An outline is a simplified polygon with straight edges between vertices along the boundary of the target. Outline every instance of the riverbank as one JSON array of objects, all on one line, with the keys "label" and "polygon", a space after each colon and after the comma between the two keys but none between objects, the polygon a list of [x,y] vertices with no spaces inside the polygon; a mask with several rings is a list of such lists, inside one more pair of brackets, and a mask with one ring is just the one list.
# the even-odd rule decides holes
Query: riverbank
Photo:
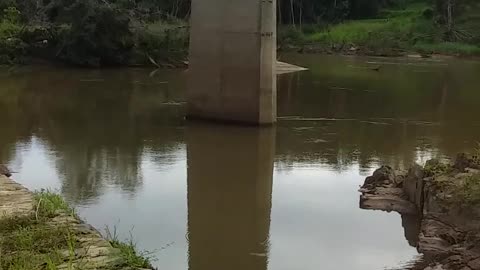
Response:
[{"label": "riverbank", "polygon": [[126,66],[149,65],[159,67],[175,67],[183,62],[187,51],[189,38],[187,21],[161,13],[157,6],[146,7],[130,6],[122,2],[109,3],[105,1],[76,1],[70,2],[60,1],[49,4],[31,1],[20,2],[14,1],[0,2],[0,64],[12,65],[17,64],[29,64],[38,60],[85,67]]},{"label": "riverbank", "polygon": [[[10,6],[0,14],[0,44],[0,64],[8,65],[19,64],[30,64],[38,62],[54,62],[84,67],[123,66],[153,66],[159,68],[183,67],[188,56],[189,30],[188,21],[184,19],[160,16],[155,15],[153,19],[145,15],[121,6],[114,6],[103,3],[90,4],[85,7],[74,5],[65,9],[62,17],[39,22],[26,23],[25,12],[20,6]],[[438,54],[461,57],[480,57],[480,19],[477,14],[480,7],[472,6],[469,13],[462,14],[455,24],[455,38],[447,38],[445,27],[436,21],[434,7],[425,3],[413,2],[402,8],[381,10],[378,15],[369,18],[301,25],[278,25],[278,51],[283,52],[380,56],[391,57],[415,54],[425,57]],[[88,20],[81,20],[81,16],[88,16]]]},{"label": "riverbank", "polygon": [[[0,3],[0,64],[29,64],[37,59],[86,67],[148,65],[159,67],[175,67],[181,65],[186,59],[188,52],[191,1],[167,1],[153,2],[149,0],[135,1],[57,1],[49,2],[8,0]],[[348,0],[341,3],[321,3],[317,1],[290,2],[290,9],[285,9],[286,1],[278,1],[278,43],[280,51],[291,51],[312,53],[349,54],[380,56],[398,56],[417,53],[427,57],[432,54],[441,54],[467,57],[480,55],[480,4],[473,1],[458,2],[453,9],[441,1],[412,0],[368,1],[362,4],[358,1]],[[450,16],[445,17],[449,9]]]},{"label": "riverbank", "polygon": [[[456,270],[480,270],[480,159],[462,154],[457,157],[454,164],[448,164],[435,160],[428,161],[424,167],[415,165],[406,173],[395,172],[392,168],[385,166],[375,171],[373,175],[367,178],[361,189],[360,206],[364,209],[392,211],[401,213],[407,239],[411,245],[416,246],[418,251],[424,255],[424,261],[417,264],[413,269],[431,270],[435,269]],[[405,220],[417,216],[418,223],[408,224]]]},{"label": "riverbank", "polygon": [[119,242],[117,235],[107,232],[107,238],[103,237],[96,229],[80,220],[73,209],[58,195],[45,191],[33,193],[6,177],[0,175],[0,269],[10,270],[31,269],[64,269],[68,270],[79,269],[129,270],[138,269],[152,269],[147,253],[137,252],[133,242]]},{"label": "riverbank", "polygon": [[466,57],[480,56],[480,21],[478,15],[479,6],[472,5],[469,12],[465,12],[462,16],[458,18],[454,29],[455,37],[449,37],[445,26],[438,23],[433,6],[422,2],[413,2],[402,8],[382,10],[376,18],[349,20],[337,24],[292,26],[287,25],[279,27],[278,40],[280,50],[310,53],[315,53],[384,56],[403,56],[414,53],[420,54],[426,57],[433,54],[437,54]]}]

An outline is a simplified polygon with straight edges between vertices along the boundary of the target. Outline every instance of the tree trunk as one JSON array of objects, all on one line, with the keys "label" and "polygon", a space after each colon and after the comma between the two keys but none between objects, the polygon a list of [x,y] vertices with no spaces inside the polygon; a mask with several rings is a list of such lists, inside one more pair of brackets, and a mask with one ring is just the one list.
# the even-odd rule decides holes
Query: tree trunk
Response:
[{"label": "tree trunk", "polygon": [[450,41],[454,41],[454,37],[453,30],[454,26],[453,17],[453,1],[455,0],[447,0],[447,28],[448,38]]},{"label": "tree trunk", "polygon": [[290,0],[291,16],[291,21],[294,28],[295,26],[295,18],[294,9],[294,5],[293,1],[295,0]]},{"label": "tree trunk", "polygon": [[302,27],[302,23],[303,9],[303,5],[300,1],[299,12],[299,20],[300,30]]},{"label": "tree trunk", "polygon": [[452,8],[453,10],[452,4],[452,0],[448,0],[447,3],[447,20],[448,30],[451,31],[453,27],[453,23]]},{"label": "tree trunk", "polygon": [[278,21],[280,25],[283,23],[282,14],[282,8],[281,10],[282,4],[281,5],[282,1],[283,0],[277,0],[277,5],[278,17]]}]

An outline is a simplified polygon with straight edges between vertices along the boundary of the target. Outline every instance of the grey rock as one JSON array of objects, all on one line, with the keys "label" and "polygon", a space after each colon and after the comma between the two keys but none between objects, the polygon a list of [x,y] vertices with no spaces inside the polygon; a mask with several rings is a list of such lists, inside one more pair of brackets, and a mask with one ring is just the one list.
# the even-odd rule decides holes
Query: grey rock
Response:
[{"label": "grey rock", "polygon": [[424,173],[423,168],[416,163],[409,171],[403,183],[403,189],[409,201],[415,204],[420,211],[423,209],[423,205],[424,179],[423,181]]},{"label": "grey rock", "polygon": [[480,270],[480,258],[478,258],[473,260],[469,262],[468,261],[468,266],[473,270]]},{"label": "grey rock", "polygon": [[382,167],[378,169],[374,172],[372,176],[366,178],[365,182],[363,187],[366,188],[377,185],[386,184],[390,184],[395,183],[395,178],[396,178],[394,170],[391,167],[387,166],[382,166]]}]

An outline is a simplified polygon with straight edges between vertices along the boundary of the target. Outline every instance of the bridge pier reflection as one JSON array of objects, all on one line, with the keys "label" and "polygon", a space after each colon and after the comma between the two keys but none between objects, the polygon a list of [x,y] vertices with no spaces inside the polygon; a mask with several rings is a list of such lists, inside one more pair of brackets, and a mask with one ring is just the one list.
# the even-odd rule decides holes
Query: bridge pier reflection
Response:
[{"label": "bridge pier reflection", "polygon": [[189,248],[189,270],[263,270],[267,269],[268,257],[273,169],[275,149],[275,128],[247,128],[243,127],[194,125],[187,127],[188,190],[188,226]]}]

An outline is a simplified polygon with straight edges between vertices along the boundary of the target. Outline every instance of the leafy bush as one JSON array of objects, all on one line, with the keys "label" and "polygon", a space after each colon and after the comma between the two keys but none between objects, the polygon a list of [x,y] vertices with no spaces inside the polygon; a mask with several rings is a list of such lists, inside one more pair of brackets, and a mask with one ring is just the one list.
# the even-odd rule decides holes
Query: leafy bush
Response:
[{"label": "leafy bush", "polygon": [[16,7],[16,5],[17,5],[15,0],[0,0],[0,20],[3,20],[4,18],[4,10],[5,10],[11,7]]},{"label": "leafy bush", "polygon": [[426,177],[433,177],[441,175],[448,173],[453,170],[449,164],[446,164],[436,159],[433,159],[428,161],[427,162],[424,168],[424,172]]},{"label": "leafy bush", "polygon": [[12,38],[4,39],[0,38],[0,64],[10,64],[19,63],[23,61],[23,56],[26,56],[27,46],[22,40],[16,38]]},{"label": "leafy bush", "polygon": [[27,46],[19,37],[21,30],[21,26],[17,23],[20,13],[13,7],[9,7],[4,10],[0,24],[0,64],[10,64],[20,62],[22,57],[26,52]]},{"label": "leafy bush", "polygon": [[78,65],[85,66],[115,65],[128,63],[134,43],[134,39],[133,34],[130,29],[130,20],[126,12],[109,5],[101,4],[94,0],[79,0],[69,7],[68,11],[70,15],[71,21],[70,27],[65,28],[65,32],[61,33],[58,57],[64,61]]},{"label": "leafy bush", "polygon": [[186,55],[188,48],[188,33],[184,32],[183,34],[178,30],[167,30],[162,33],[154,33],[144,30],[143,31],[139,31],[137,41],[137,51],[144,57],[139,61],[147,63],[153,60],[156,61],[161,60],[167,62],[171,62],[172,58],[180,59]]},{"label": "leafy bush", "polygon": [[474,175],[466,179],[464,186],[464,192],[463,194],[464,198],[464,202],[468,205],[475,205],[480,203],[480,176],[478,175]]},{"label": "leafy bush", "polygon": [[4,39],[13,38],[17,37],[20,33],[21,31],[21,26],[10,22],[5,21],[1,21],[3,22],[0,22],[0,39]]},{"label": "leafy bush", "polygon": [[302,43],[305,39],[304,33],[299,29],[293,26],[284,26],[280,28],[279,27],[277,34],[277,39],[279,44],[295,44]]},{"label": "leafy bush", "polygon": [[21,14],[19,10],[17,10],[17,8],[13,6],[11,6],[4,9],[3,8],[2,20],[6,22],[15,23],[19,23]]}]

